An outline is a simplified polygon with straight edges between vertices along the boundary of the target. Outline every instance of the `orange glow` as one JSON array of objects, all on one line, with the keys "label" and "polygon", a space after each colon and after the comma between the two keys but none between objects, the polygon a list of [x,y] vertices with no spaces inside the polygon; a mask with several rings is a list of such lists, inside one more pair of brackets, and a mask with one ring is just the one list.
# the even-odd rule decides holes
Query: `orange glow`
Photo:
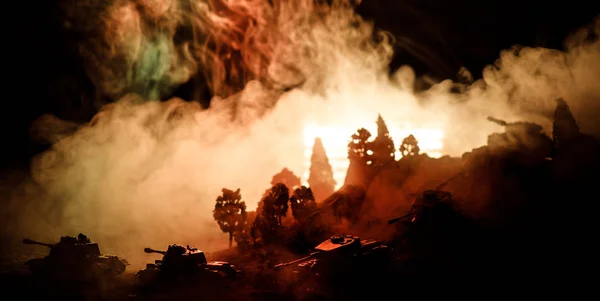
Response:
[{"label": "orange glow", "polygon": [[[334,178],[336,182],[336,189],[340,188],[344,182],[349,162],[347,158],[347,147],[350,137],[357,129],[350,126],[329,126],[325,127],[314,124],[307,124],[304,128],[303,132],[304,146],[304,171],[302,175],[302,182],[305,186],[309,175],[310,161],[315,138],[320,137],[322,141],[334,173]],[[438,158],[442,156],[441,152],[443,145],[444,131],[436,129],[413,129],[411,130],[388,126],[390,135],[394,141],[396,149],[396,158],[398,159],[402,157],[398,149],[403,139],[412,133],[417,139],[422,152],[433,158]],[[375,138],[377,131],[376,125],[374,123],[363,126],[372,133],[371,140]]]}]

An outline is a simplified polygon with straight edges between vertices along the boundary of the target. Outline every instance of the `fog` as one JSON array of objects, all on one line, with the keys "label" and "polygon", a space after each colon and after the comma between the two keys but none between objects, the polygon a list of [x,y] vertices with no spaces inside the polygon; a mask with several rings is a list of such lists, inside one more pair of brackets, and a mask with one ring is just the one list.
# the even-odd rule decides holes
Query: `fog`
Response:
[{"label": "fog", "polygon": [[[240,189],[249,210],[253,210],[275,173],[286,167],[301,176],[304,172],[304,147],[302,133],[306,124],[346,128],[348,139],[355,129],[375,122],[380,112],[390,127],[438,129],[445,132],[442,153],[456,156],[486,143],[487,134],[503,130],[485,119],[489,115],[509,121],[528,120],[541,124],[549,132],[556,98],[563,97],[568,101],[583,133],[600,136],[600,124],[595,120],[600,108],[599,64],[600,42],[588,40],[588,29],[575,33],[566,42],[567,52],[538,48],[516,48],[502,52],[496,62],[484,71],[484,78],[467,86],[447,81],[438,84],[425,93],[416,93],[412,90],[415,74],[407,65],[394,74],[388,74],[393,39],[356,15],[351,7],[337,0],[333,5],[315,5],[309,0],[284,1],[242,0],[214,3],[196,0],[112,1],[67,4],[66,25],[81,35],[80,49],[84,55],[86,69],[97,89],[116,101],[105,105],[92,120],[73,131],[74,125],[47,117],[36,124],[34,132],[56,142],[51,149],[35,158],[32,165],[32,177],[13,192],[4,229],[11,235],[53,240],[62,235],[84,232],[100,244],[103,251],[126,257],[136,264],[149,260],[142,252],[143,247],[164,248],[171,243],[191,244],[208,251],[226,247],[228,235],[220,232],[212,217],[214,202],[222,188]],[[205,73],[216,96],[207,110],[197,103],[174,99],[162,102],[156,101],[198,72]],[[600,28],[600,21],[590,27],[597,32]],[[216,7],[227,7],[219,15]],[[242,91],[236,91],[236,84],[244,87]],[[293,87],[284,93],[281,87]]]}]

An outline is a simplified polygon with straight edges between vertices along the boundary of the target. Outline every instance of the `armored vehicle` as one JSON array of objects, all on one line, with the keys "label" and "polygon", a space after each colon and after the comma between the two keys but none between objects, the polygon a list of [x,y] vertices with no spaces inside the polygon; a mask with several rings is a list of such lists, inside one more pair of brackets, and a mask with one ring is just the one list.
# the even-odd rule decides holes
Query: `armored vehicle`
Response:
[{"label": "armored vehicle", "polygon": [[93,281],[116,276],[124,272],[129,264],[126,260],[113,255],[105,255],[101,254],[97,243],[92,243],[84,234],[79,234],[77,238],[69,236],[63,236],[58,243],[44,243],[26,239],[22,240],[24,244],[32,244],[41,245],[50,248],[50,252],[48,256],[30,260],[26,263],[34,274],[42,276],[48,276],[55,280]]},{"label": "armored vehicle", "polygon": [[401,221],[406,225],[422,224],[421,221],[430,220],[433,215],[440,217],[449,216],[453,216],[457,213],[452,206],[453,197],[451,193],[442,190],[443,188],[454,180],[465,175],[464,171],[459,173],[439,184],[433,189],[424,190],[422,194],[418,195],[414,198],[408,213],[400,217],[389,220],[387,224],[393,224]]},{"label": "armored vehicle", "polygon": [[150,253],[157,253],[163,255],[162,259],[146,265],[146,268],[136,273],[140,280],[145,283],[150,283],[160,279],[162,280],[173,279],[179,279],[180,276],[185,277],[193,276],[208,277],[217,276],[220,278],[235,279],[240,271],[233,265],[224,261],[214,261],[208,262],[203,251],[193,247],[174,244],[168,246],[166,251],[155,250],[150,248],[145,248],[143,252]]},{"label": "armored vehicle", "polygon": [[409,279],[422,276],[426,277],[433,274],[440,275],[444,273],[451,275],[453,271],[458,272],[463,270],[471,252],[473,243],[480,234],[472,221],[464,216],[456,205],[450,192],[442,191],[439,187],[432,190],[426,190],[415,198],[408,213],[400,217],[388,221],[389,224],[396,224],[397,228],[394,238],[388,243],[393,249],[393,268],[396,272],[394,277],[401,279]]},{"label": "armored vehicle", "polygon": [[389,259],[389,251],[387,246],[379,241],[371,239],[364,239],[351,235],[334,235],[329,239],[316,246],[310,255],[290,262],[282,263],[275,266],[275,270],[288,272],[288,276],[282,278],[290,279],[294,288],[302,287],[302,291],[324,292],[324,287],[328,289],[350,285],[355,281],[363,283],[370,280],[375,281],[377,274],[382,275]]},{"label": "armored vehicle", "polygon": [[428,219],[432,212],[441,209],[445,209],[446,207],[451,205],[449,201],[452,199],[452,195],[448,192],[437,190],[425,190],[422,194],[413,200],[410,211],[406,214],[400,217],[389,220],[388,223],[391,224],[401,221],[408,224],[420,222],[422,220]]},{"label": "armored vehicle", "polygon": [[516,155],[515,151],[521,155],[514,158],[527,165],[541,162],[551,157],[553,142],[551,138],[542,133],[543,127],[537,124],[529,122],[508,122],[488,116],[488,120],[504,127],[505,133],[495,133],[488,136],[488,147],[492,149],[496,152],[503,150],[510,150]]}]

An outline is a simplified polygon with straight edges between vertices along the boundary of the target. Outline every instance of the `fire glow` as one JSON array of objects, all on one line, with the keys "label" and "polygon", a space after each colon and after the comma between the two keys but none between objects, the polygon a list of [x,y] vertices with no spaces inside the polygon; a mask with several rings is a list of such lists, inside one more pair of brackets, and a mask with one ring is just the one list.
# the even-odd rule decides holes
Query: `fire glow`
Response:
[{"label": "fire glow", "polygon": [[[348,167],[347,148],[350,137],[359,128],[364,127],[377,136],[376,115],[382,114],[395,145],[397,160],[401,157],[397,150],[405,137],[411,134],[418,139],[421,152],[435,158],[444,155],[455,157],[486,144],[488,135],[503,129],[485,119],[490,116],[511,121],[526,120],[543,123],[551,132],[549,113],[555,109],[554,97],[563,96],[573,103],[573,114],[582,116],[580,126],[597,133],[598,90],[598,42],[589,43],[587,34],[575,35],[564,52],[541,48],[522,48],[503,51],[492,67],[482,71],[482,79],[468,85],[445,80],[424,91],[414,91],[418,78],[411,66],[402,66],[390,74],[390,64],[398,41],[378,30],[379,24],[361,19],[348,1],[207,0],[109,1],[61,1],[65,16],[64,24],[79,41],[74,47],[82,56],[83,68],[94,89],[84,94],[89,101],[83,108],[105,105],[89,124],[64,125],[51,119],[36,124],[38,135],[55,144],[31,163],[32,180],[11,199],[10,208],[20,208],[4,228],[18,231],[27,236],[51,231],[84,231],[96,240],[115,243],[106,247],[128,256],[137,256],[146,245],[166,245],[178,241],[201,245],[210,252],[227,246],[227,240],[214,221],[215,198],[223,188],[240,189],[249,211],[255,210],[275,174],[287,167],[307,183],[314,138],[321,137],[339,189],[343,185]],[[200,100],[206,87],[214,97],[207,110],[197,102],[174,98],[160,103],[185,83],[199,84],[188,100]],[[73,96],[70,77],[64,77],[68,94]]]},{"label": "fire glow", "polygon": [[[307,124],[303,130],[304,148],[304,156],[303,173],[301,178],[303,185],[308,185],[307,182],[311,161],[312,150],[315,138],[321,138],[334,174],[334,179],[336,182],[336,189],[342,188],[344,182],[348,166],[349,166],[347,146],[351,135],[358,129],[354,129],[350,126],[319,126],[315,124]],[[412,134],[419,141],[419,145],[422,153],[426,153],[429,157],[438,158],[442,156],[444,131],[435,129],[404,129],[397,127],[388,127],[390,135],[394,142],[396,150],[395,156],[399,160],[402,156],[398,149],[403,139]],[[375,123],[363,126],[373,135],[370,140],[374,139],[377,133],[377,129]]]}]

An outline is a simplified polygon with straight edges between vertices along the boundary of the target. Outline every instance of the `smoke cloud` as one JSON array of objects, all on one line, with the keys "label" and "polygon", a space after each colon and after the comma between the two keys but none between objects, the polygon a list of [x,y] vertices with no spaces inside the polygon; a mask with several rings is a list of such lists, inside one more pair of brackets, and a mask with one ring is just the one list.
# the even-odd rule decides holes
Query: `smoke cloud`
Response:
[{"label": "smoke cloud", "polygon": [[[55,143],[51,149],[33,160],[32,179],[14,192],[5,229],[15,234],[54,239],[61,235],[83,232],[102,245],[104,251],[135,258],[142,255],[143,246],[160,248],[172,243],[193,244],[208,251],[227,246],[227,235],[221,233],[212,218],[214,203],[222,188],[240,189],[250,211],[255,207],[274,174],[286,167],[299,175],[303,173],[304,151],[302,132],[307,123],[346,129],[339,134],[345,139],[357,128],[373,123],[380,112],[389,127],[441,129],[445,132],[443,153],[456,156],[484,144],[488,134],[502,129],[485,119],[489,115],[511,121],[526,119],[540,123],[549,132],[556,97],[566,98],[583,132],[600,136],[600,126],[594,118],[600,110],[600,88],[596,82],[600,75],[600,42],[589,39],[590,32],[599,32],[600,22],[573,35],[567,42],[567,51],[520,47],[502,52],[496,63],[485,70],[483,79],[467,86],[447,81],[441,82],[425,93],[413,92],[414,73],[408,65],[389,76],[388,71],[394,41],[389,35],[374,30],[374,25],[361,19],[346,0],[316,4],[310,0],[278,1],[255,0],[206,1],[194,0],[114,0],[110,1],[66,1],[65,25],[81,37],[79,45],[88,73],[101,93],[118,101],[104,106],[94,119],[67,135],[50,135]],[[197,103],[174,99],[163,102],[155,101],[197,73],[204,73],[215,96],[209,109],[204,109]]]}]

